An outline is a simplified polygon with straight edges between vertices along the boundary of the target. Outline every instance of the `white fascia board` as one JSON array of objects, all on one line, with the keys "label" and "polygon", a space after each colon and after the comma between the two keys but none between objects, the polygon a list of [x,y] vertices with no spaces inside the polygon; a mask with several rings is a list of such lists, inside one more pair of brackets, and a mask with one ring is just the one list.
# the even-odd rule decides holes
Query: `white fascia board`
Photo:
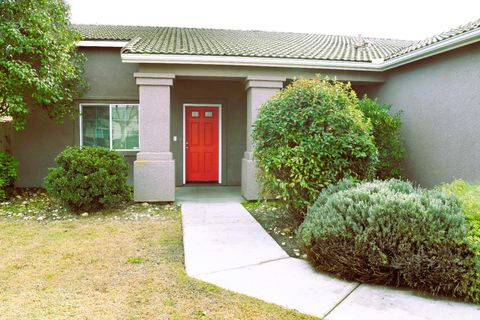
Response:
[{"label": "white fascia board", "polygon": [[77,47],[106,47],[123,48],[127,43],[128,45],[128,41],[115,41],[95,40],[89,40],[87,41],[80,41],[77,45]]},{"label": "white fascia board", "polygon": [[383,70],[387,70],[419,60],[464,46],[480,41],[480,29],[476,29],[459,35],[451,38],[420,49],[415,50],[410,53],[388,60],[381,64]]},{"label": "white fascia board", "polygon": [[231,56],[212,56],[190,55],[156,54],[137,54],[121,53],[122,62],[129,63],[143,63],[180,64],[215,65],[249,66],[268,67],[303,68],[308,69],[331,69],[350,70],[369,71],[376,70],[376,65],[369,62],[354,62],[340,61],[320,60],[300,59],[278,58],[245,57]]},{"label": "white fascia board", "polygon": [[121,58],[123,63],[147,63],[170,64],[222,65],[243,66],[274,67],[316,69],[350,70],[359,71],[373,71],[382,72],[391,69],[422,59],[451,50],[480,41],[480,28],[451,38],[386,61],[379,59],[372,62],[358,62],[302,59],[272,58],[225,56],[180,55],[166,54],[138,54],[122,53]]}]

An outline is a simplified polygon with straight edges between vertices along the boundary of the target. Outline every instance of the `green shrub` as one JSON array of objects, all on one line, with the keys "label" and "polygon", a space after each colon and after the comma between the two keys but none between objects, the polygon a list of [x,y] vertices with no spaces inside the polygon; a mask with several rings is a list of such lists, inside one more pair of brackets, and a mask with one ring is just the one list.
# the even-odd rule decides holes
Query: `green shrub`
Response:
[{"label": "green shrub", "polygon": [[318,269],[333,273],[344,278],[366,282],[412,288],[436,294],[463,298],[467,300],[479,301],[477,270],[478,260],[466,238],[468,226],[462,213],[460,204],[454,196],[445,194],[436,190],[427,190],[413,187],[410,183],[394,179],[387,181],[376,181],[357,184],[347,181],[324,190],[310,209],[303,224],[299,228],[298,235],[305,246],[309,259]]},{"label": "green shrub", "polygon": [[376,177],[381,180],[392,178],[399,178],[403,176],[401,166],[401,162],[405,155],[405,148],[403,142],[400,138],[401,116],[400,112],[393,114],[390,113],[391,106],[379,103],[377,99],[374,100],[370,99],[365,95],[359,102],[359,107],[366,117],[370,119],[373,129],[373,135],[375,144],[378,150],[378,163],[376,169]]},{"label": "green shrub", "polygon": [[480,256],[480,185],[476,184],[470,184],[462,180],[456,180],[448,184],[444,184],[439,187],[439,190],[446,193],[453,194],[458,198],[462,205],[462,211],[472,227],[468,233],[468,237],[471,242],[475,244],[476,253]]},{"label": "green shrub", "polygon": [[17,177],[18,165],[18,161],[10,154],[6,152],[0,151],[0,200],[5,200],[10,192],[14,188],[14,184]]},{"label": "green shrub", "polygon": [[122,156],[116,152],[105,148],[95,147],[68,147],[57,156],[55,160],[58,166],[54,168],[50,168],[48,176],[45,179],[45,185],[48,193],[61,201],[70,208],[76,211],[91,211],[113,206],[129,199],[131,195],[130,189],[127,185],[128,168]]},{"label": "green shrub", "polygon": [[297,80],[283,90],[276,96],[260,107],[252,135],[254,143],[254,155],[261,173],[262,185],[266,194],[275,193],[285,200],[289,210],[296,219],[301,222],[308,206],[312,204],[321,190],[330,184],[335,183],[345,177],[352,177],[358,179],[373,177],[377,160],[377,152],[371,133],[371,125],[358,108],[358,99],[349,84],[318,78]]}]

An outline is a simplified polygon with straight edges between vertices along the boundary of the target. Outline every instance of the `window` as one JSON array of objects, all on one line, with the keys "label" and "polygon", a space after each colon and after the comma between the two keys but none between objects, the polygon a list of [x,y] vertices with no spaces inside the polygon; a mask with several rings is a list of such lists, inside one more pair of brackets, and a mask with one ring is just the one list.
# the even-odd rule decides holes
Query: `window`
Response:
[{"label": "window", "polygon": [[139,145],[139,129],[138,106],[134,105],[113,105],[110,106],[112,122],[112,145],[113,149],[121,149],[125,150],[138,149]]},{"label": "window", "polygon": [[80,144],[86,146],[98,146],[105,147],[117,150],[139,150],[139,125],[138,104],[80,104],[81,115],[80,120],[80,127],[81,131]]}]

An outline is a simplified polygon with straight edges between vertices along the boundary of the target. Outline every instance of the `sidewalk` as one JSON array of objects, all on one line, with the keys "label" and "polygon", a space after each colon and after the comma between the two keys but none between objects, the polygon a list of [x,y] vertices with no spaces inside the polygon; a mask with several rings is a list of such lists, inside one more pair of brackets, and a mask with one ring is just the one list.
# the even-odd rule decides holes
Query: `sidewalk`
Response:
[{"label": "sidewalk", "polygon": [[186,270],[188,275],[224,288],[302,312],[329,320],[394,319],[404,320],[411,319],[444,319],[467,320],[480,319],[480,306],[427,297],[415,292],[399,290],[344,281],[316,271],[304,260],[289,257],[284,251],[242,206],[238,187],[184,187],[177,189],[177,199],[182,205],[183,232]]}]

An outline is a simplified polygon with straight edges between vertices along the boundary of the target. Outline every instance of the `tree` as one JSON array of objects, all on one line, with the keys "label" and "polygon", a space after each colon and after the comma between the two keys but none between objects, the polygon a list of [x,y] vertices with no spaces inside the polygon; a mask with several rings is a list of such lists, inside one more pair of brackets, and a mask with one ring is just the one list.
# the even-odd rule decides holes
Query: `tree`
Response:
[{"label": "tree", "polygon": [[76,114],[74,100],[80,96],[87,86],[83,77],[85,56],[77,51],[76,44],[80,39],[79,33],[72,28],[69,19],[69,6],[62,0],[0,0],[0,116],[11,116],[13,125],[17,130],[24,129],[29,109],[36,107],[45,110],[49,117],[61,122],[66,116]]}]

